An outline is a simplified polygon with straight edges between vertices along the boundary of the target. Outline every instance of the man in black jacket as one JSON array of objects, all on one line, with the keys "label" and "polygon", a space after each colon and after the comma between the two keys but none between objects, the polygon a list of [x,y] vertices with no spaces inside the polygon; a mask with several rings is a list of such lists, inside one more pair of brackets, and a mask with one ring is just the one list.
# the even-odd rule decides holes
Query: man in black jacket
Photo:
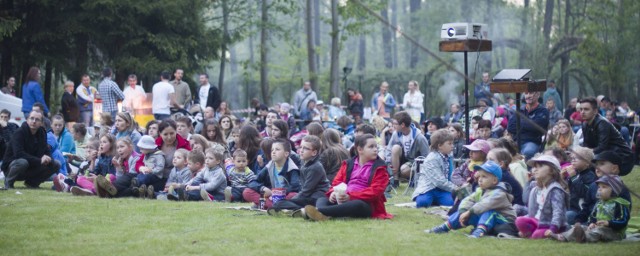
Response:
[{"label": "man in black jacket", "polygon": [[43,127],[43,113],[38,111],[32,111],[27,119],[17,131],[13,135],[10,145],[5,154],[2,165],[2,169],[5,175],[5,188],[10,189],[14,187],[15,181],[25,181],[25,186],[32,188],[37,188],[43,182],[60,169],[60,163],[51,158],[51,151],[47,143],[47,137],[45,129]]},{"label": "man in black jacket", "polygon": [[634,162],[632,159],[633,157],[630,146],[625,142],[620,133],[609,121],[598,113],[597,100],[592,97],[588,97],[579,100],[580,106],[580,113],[583,120],[582,131],[584,139],[583,142],[583,146],[593,149],[594,154],[598,154],[604,151],[613,151],[619,154],[622,159],[625,159],[620,167],[620,176],[626,175],[632,170]]}]

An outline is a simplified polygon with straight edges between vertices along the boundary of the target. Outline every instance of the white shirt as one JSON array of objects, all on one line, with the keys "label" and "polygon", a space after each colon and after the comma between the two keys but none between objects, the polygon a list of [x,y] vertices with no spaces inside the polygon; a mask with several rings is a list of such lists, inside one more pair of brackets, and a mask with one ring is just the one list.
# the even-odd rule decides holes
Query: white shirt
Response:
[{"label": "white shirt", "polygon": [[420,91],[416,90],[412,95],[410,91],[406,93],[403,98],[403,107],[415,122],[420,122],[421,115],[424,111],[423,103],[424,95]]},{"label": "white shirt", "polygon": [[142,86],[138,85],[135,86],[135,89],[131,88],[131,86],[127,85],[124,90],[123,93],[125,95],[123,103],[123,107],[128,111],[132,111],[136,109],[140,109],[142,104],[145,99],[146,101],[146,94]]},{"label": "white shirt", "polygon": [[161,81],[153,85],[152,92],[153,97],[152,106],[152,114],[170,114],[170,94],[175,93],[174,87],[169,83],[165,81]]},{"label": "white shirt", "polygon": [[406,135],[402,134],[402,138],[401,139],[402,145],[404,152],[405,156],[409,155],[409,152],[413,143],[414,139],[413,132],[412,130],[410,133]]},{"label": "white shirt", "polygon": [[201,85],[199,91],[198,95],[199,99],[199,103],[201,107],[202,108],[206,107],[210,85],[208,82],[206,85]]}]

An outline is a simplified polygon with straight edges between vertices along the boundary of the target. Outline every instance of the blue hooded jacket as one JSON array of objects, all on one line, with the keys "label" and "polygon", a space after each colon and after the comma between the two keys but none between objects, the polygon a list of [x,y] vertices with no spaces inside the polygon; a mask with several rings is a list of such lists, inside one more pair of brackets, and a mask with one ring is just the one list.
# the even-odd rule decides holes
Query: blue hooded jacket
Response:
[{"label": "blue hooded jacket", "polygon": [[45,102],[42,91],[38,82],[34,81],[30,81],[22,86],[22,112],[30,112],[35,102],[39,102],[44,105],[44,114],[45,116],[50,112]]},{"label": "blue hooded jacket", "polygon": [[66,167],[67,165],[66,160],[62,153],[58,148],[58,143],[53,133],[51,131],[47,133],[47,142],[48,144],[51,148],[51,155],[53,160],[57,160],[60,162],[61,166],[59,173],[64,174],[62,175],[68,176],[68,172]]}]

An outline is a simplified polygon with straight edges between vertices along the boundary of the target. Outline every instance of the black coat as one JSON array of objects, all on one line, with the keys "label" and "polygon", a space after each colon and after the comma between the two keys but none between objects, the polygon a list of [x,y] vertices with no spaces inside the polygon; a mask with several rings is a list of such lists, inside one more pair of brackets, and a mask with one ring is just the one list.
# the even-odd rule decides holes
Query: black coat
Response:
[{"label": "black coat", "polygon": [[61,103],[62,111],[63,118],[65,122],[78,122],[79,120],[80,113],[79,112],[79,106],[77,101],[75,97],[69,93],[65,91],[62,97]]},{"label": "black coat", "polygon": [[47,155],[51,156],[51,152],[47,142],[47,135],[44,127],[40,127],[34,135],[32,133],[26,121],[22,125],[13,135],[4,156],[2,166],[2,170],[8,170],[9,165],[13,160],[21,158],[27,160],[31,169],[41,168],[41,160],[42,156]]},{"label": "black coat", "polygon": [[584,139],[582,145],[585,147],[591,148],[596,155],[605,151],[613,151],[619,154],[620,158],[624,160],[620,168],[620,176],[625,176],[632,170],[634,165],[633,154],[629,145],[625,141],[619,131],[605,118],[600,115],[597,115],[591,123],[583,122],[582,130]]},{"label": "black coat", "polygon": [[217,87],[213,85],[210,85],[208,96],[206,104],[206,107],[211,107],[215,110],[217,110],[221,103],[221,99],[219,91]]}]

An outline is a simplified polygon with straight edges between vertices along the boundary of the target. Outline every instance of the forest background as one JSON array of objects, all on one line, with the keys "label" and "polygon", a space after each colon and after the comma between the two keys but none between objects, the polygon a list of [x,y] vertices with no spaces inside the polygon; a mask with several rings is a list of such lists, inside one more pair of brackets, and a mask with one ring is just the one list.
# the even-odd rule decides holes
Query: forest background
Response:
[{"label": "forest background", "polygon": [[[640,97],[640,46],[640,0],[459,0],[435,1],[413,0],[188,0],[180,1],[164,0],[148,1],[126,0],[1,0],[0,5],[0,77],[3,82],[10,76],[15,76],[20,86],[29,67],[36,65],[42,68],[45,95],[50,105],[57,106],[64,81],[71,80],[79,84],[82,74],[89,73],[95,86],[104,67],[115,68],[115,81],[122,87],[128,74],[136,73],[147,93],[158,79],[160,71],[182,68],[194,94],[197,89],[197,74],[205,72],[210,75],[211,83],[219,87],[232,109],[245,108],[253,97],[268,104],[291,100],[293,93],[300,88],[303,81],[309,80],[324,102],[333,97],[343,98],[347,87],[360,90],[367,101],[382,81],[388,81],[396,98],[401,99],[408,81],[417,80],[426,98],[427,116],[443,114],[447,109],[444,104],[455,102],[464,87],[464,79],[401,34],[407,35],[457,69],[463,70],[463,54],[438,52],[441,24],[453,22],[474,22],[487,24],[493,47],[491,52],[469,53],[469,77],[479,83],[482,71],[493,75],[505,68],[529,68],[534,79],[554,79],[566,102],[571,97],[602,94],[619,101],[637,102]],[[375,13],[399,30],[394,30],[376,18]],[[353,70],[347,75],[345,68]]]}]

